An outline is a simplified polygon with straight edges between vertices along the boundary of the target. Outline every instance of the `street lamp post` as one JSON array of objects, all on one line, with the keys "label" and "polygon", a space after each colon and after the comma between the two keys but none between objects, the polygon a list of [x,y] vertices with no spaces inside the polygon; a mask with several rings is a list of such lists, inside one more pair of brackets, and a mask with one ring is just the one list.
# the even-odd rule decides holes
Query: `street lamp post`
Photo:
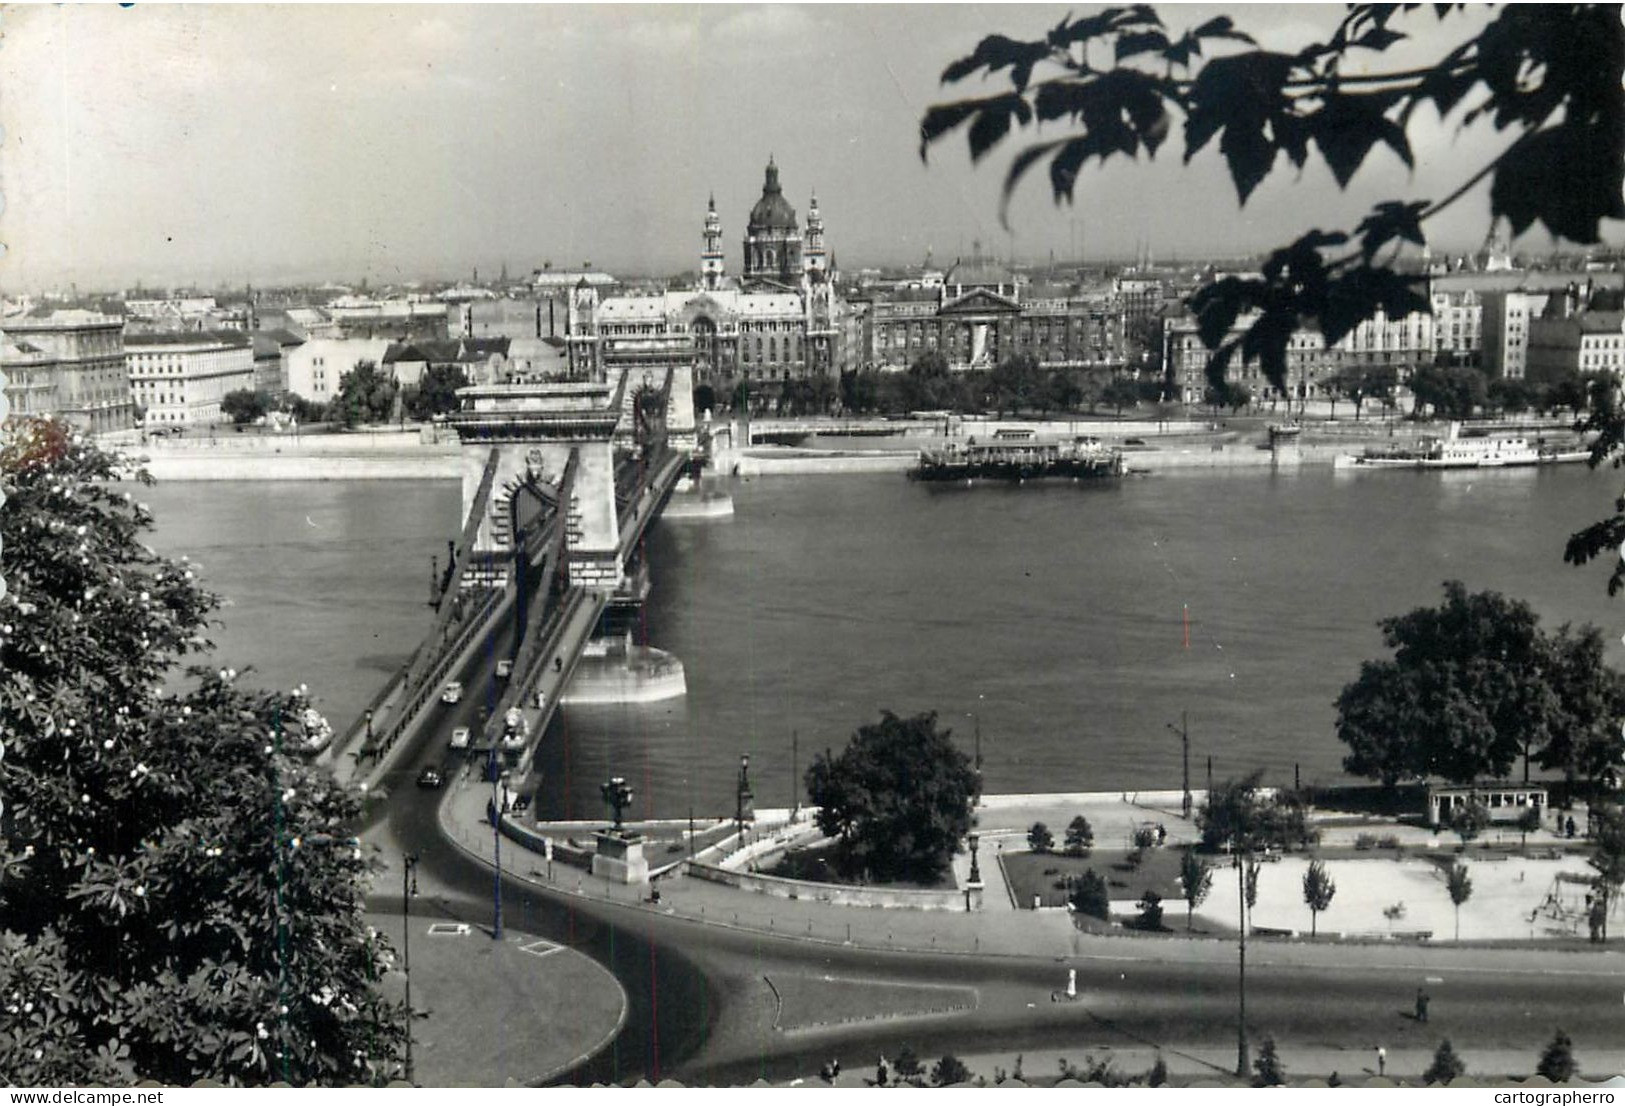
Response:
[{"label": "street lamp post", "polygon": [[1238,1055],[1236,1075],[1243,1078],[1247,1077],[1249,1062],[1249,1047],[1245,1019],[1245,967],[1247,916],[1246,885],[1246,866],[1242,854],[1238,849],[1233,859],[1238,875],[1239,952],[1238,957]]},{"label": "street lamp post", "polygon": [[981,883],[981,876],[978,863],[979,834],[973,832],[967,835],[967,842],[971,856],[969,875],[968,881],[972,883]]},{"label": "street lamp post", "polygon": [[1190,752],[1188,722],[1188,711],[1182,711],[1180,727],[1176,727],[1171,723],[1166,723],[1166,729],[1180,736],[1182,743],[1182,780],[1183,784],[1182,813],[1187,820],[1191,817],[1193,806],[1193,799],[1190,784],[1190,765],[1189,758]]},{"label": "street lamp post", "polygon": [[494,854],[494,906],[493,939],[498,941],[502,940],[502,907],[501,896],[502,874],[500,847],[502,806],[501,797],[501,786],[506,774],[497,772],[496,744],[493,744],[488,762],[492,783],[491,819],[493,828]]},{"label": "street lamp post", "polygon": [[745,807],[753,797],[748,781],[748,769],[749,759],[748,754],[741,754],[739,775],[736,792],[736,824],[739,846],[743,847],[744,837]]},{"label": "street lamp post", "polygon": [[402,899],[403,921],[403,964],[405,979],[406,1029],[405,1058],[405,1078],[408,1083],[414,1082],[413,1043],[413,1011],[411,995],[410,956],[410,934],[411,928],[410,899],[418,893],[415,872],[419,859],[417,853],[403,855],[403,884]]},{"label": "street lamp post", "polygon": [[615,776],[601,786],[601,794],[605,802],[612,807],[614,820],[613,831],[618,834],[623,833],[623,812],[631,803],[634,793],[623,777]]}]

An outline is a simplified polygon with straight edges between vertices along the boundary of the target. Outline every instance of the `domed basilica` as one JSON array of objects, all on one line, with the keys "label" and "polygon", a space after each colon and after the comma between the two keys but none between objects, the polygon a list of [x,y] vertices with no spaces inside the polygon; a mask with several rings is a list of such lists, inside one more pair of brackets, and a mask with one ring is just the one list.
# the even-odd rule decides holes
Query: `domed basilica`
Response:
[{"label": "domed basilica", "polygon": [[769,159],[760,198],[750,211],[743,241],[743,273],[738,279],[727,275],[721,221],[712,198],[704,218],[699,279],[694,288],[603,298],[591,286],[579,285],[570,301],[567,341],[572,372],[608,379],[632,368],[651,380],[671,366],[691,368],[694,386],[709,386],[720,402],[726,402],[741,384],[752,408],[773,401],[789,382],[823,378],[833,385],[845,363],[841,302],[833,295],[833,269],[824,242],[824,228],[816,197],[810,198],[804,232],[780,184],[778,167]]}]

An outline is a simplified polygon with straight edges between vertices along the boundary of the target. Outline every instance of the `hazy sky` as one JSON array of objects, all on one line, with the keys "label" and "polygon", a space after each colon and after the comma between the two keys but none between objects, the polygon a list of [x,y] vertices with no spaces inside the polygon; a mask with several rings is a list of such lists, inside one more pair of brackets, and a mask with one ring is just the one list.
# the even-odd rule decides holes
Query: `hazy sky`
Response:
[{"label": "hazy sky", "polygon": [[[975,81],[943,90],[939,72],[990,31],[1036,37],[1070,9],[1005,5],[160,6],[6,7],[0,58],[3,285],[12,289],[72,279],[91,284],[370,276],[377,281],[531,268],[592,263],[612,271],[673,272],[696,268],[706,198],[714,190],[732,271],[739,269],[742,232],[770,153],[799,216],[815,188],[841,267],[968,255],[974,242],[1025,258],[1126,257],[1147,237],[1159,256],[1246,252],[1286,240],[1311,225],[1349,224],[1377,198],[1445,194],[1506,141],[1483,128],[1455,138],[1453,126],[1420,145],[1414,180],[1393,156],[1378,151],[1352,193],[1339,194],[1323,169],[1281,173],[1242,209],[1213,149],[1182,169],[1176,140],[1153,162],[1086,170],[1074,208],[1054,205],[1041,168],[1011,206],[1012,237],[998,225],[999,189],[1015,144],[972,168],[962,135],[943,140],[926,165],[917,156],[917,123],[932,102],[994,89]],[[1182,29],[1225,9],[1272,46],[1296,48],[1336,23],[1337,6],[1164,8],[1169,25]],[[1440,246],[1470,249],[1485,237],[1487,210],[1482,191],[1432,231]],[[1401,60],[1442,52],[1477,15],[1450,24]]]}]

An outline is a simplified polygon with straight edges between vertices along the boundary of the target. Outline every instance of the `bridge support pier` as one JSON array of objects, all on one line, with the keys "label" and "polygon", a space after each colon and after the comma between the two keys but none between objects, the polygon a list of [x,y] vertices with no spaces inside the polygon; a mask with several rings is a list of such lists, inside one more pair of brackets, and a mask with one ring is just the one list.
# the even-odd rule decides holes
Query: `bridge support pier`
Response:
[{"label": "bridge support pier", "polygon": [[578,466],[569,503],[560,505],[565,514],[568,583],[596,591],[612,591],[621,586],[624,574],[616,500],[613,438],[620,415],[609,385],[587,381],[482,385],[458,390],[464,406],[448,418],[462,443],[465,511],[473,494],[490,448],[496,447],[500,454],[491,505],[474,540],[473,561],[497,578],[477,581],[486,585],[503,584],[517,537],[513,532],[513,498],[530,479],[556,492],[573,453]]}]

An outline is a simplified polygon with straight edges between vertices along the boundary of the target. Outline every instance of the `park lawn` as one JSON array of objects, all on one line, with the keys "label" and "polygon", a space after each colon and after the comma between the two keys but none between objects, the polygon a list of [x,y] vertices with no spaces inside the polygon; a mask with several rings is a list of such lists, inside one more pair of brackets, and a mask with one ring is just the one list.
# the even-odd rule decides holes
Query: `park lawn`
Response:
[{"label": "park lawn", "polygon": [[1065,886],[1068,877],[1077,877],[1092,868],[1106,880],[1111,900],[1138,900],[1147,889],[1155,890],[1163,897],[1165,910],[1172,911],[1183,900],[1179,876],[1181,850],[1163,847],[1146,849],[1138,868],[1131,865],[1128,850],[1096,849],[1087,857],[1072,857],[1062,853],[1002,852],[999,857],[1016,902],[1021,908],[1030,908],[1035,894],[1040,896],[1040,905],[1046,907],[1064,906],[1067,900]]}]

